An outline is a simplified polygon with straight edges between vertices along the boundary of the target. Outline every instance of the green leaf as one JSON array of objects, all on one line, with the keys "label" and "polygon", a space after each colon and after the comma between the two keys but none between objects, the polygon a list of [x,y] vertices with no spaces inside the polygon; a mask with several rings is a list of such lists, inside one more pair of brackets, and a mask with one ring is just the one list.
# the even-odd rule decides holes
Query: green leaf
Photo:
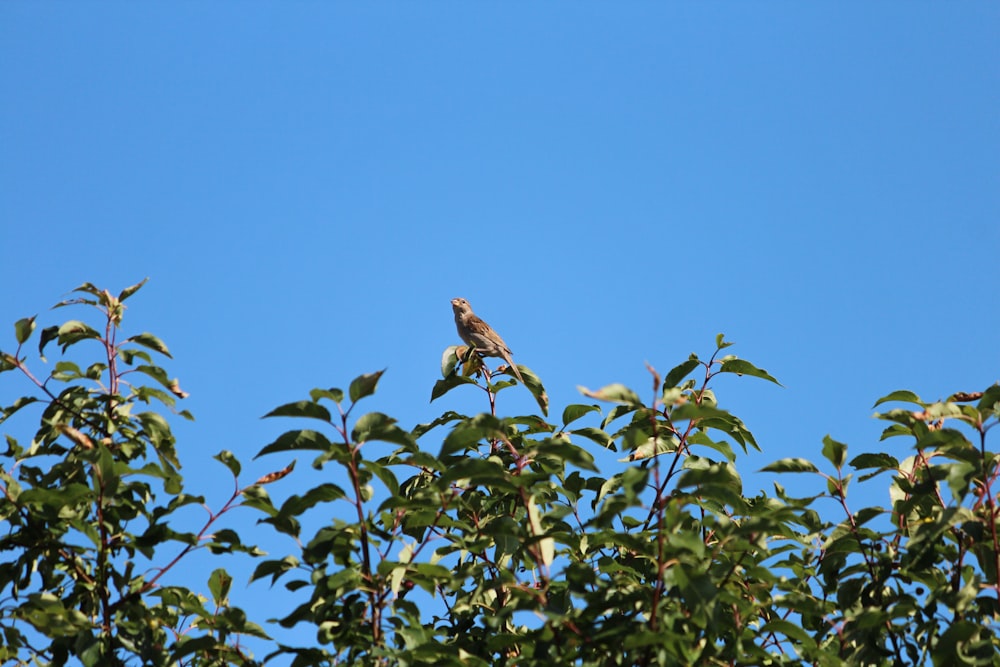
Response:
[{"label": "green leaf", "polygon": [[382,413],[374,412],[363,415],[358,419],[351,435],[352,442],[359,443],[369,441],[378,441],[391,442],[416,449],[416,442],[409,433],[395,425],[396,420]]},{"label": "green leaf", "polygon": [[28,405],[39,401],[39,399],[35,397],[26,396],[18,398],[12,405],[6,407],[0,408],[0,423],[1,423],[22,408]]},{"label": "green leaf", "polygon": [[303,496],[293,495],[284,502],[280,509],[280,515],[299,516],[306,510],[320,503],[331,502],[345,497],[345,491],[340,487],[331,483],[324,483],[309,489]]},{"label": "green leaf", "polygon": [[273,442],[261,449],[255,458],[271,453],[288,451],[311,450],[327,451],[334,446],[323,434],[312,430],[298,430],[284,433]]},{"label": "green leaf", "polygon": [[781,386],[780,383],[763,369],[758,368],[746,360],[733,358],[725,361],[721,364],[720,372],[733,373],[740,375],[747,375],[767,380]]},{"label": "green leaf", "polygon": [[784,458],[770,464],[761,469],[760,472],[808,472],[815,473],[819,471],[814,464],[807,460],[802,458]]},{"label": "green leaf", "polygon": [[454,372],[459,360],[457,352],[460,346],[450,346],[443,351],[441,362],[441,371],[442,377],[447,378]]},{"label": "green leaf", "polygon": [[213,571],[208,580],[208,585],[216,606],[222,607],[228,605],[228,595],[233,579],[225,569],[219,568]]},{"label": "green leaf", "polygon": [[166,345],[156,336],[148,332],[144,332],[134,336],[127,338],[125,342],[131,342],[156,351],[170,358],[173,358]]},{"label": "green leaf", "polygon": [[23,344],[28,340],[35,329],[35,316],[21,319],[15,323],[15,333],[16,339],[19,344]]},{"label": "green leaf", "polygon": [[676,366],[666,375],[663,386],[665,390],[675,387],[689,374],[700,365],[700,361],[696,355],[692,354],[689,359]]},{"label": "green leaf", "polygon": [[93,295],[94,296],[99,297],[102,295],[102,291],[90,282],[84,282],[83,284],[76,288],[71,291],[74,292],[81,292]]},{"label": "green leaf", "polygon": [[842,468],[846,460],[847,445],[836,441],[826,435],[823,439],[823,445],[822,452],[824,457],[828,460],[839,470]]},{"label": "green leaf", "polygon": [[269,560],[260,563],[254,571],[250,579],[250,583],[266,576],[271,576],[272,584],[276,582],[283,574],[297,569],[300,563],[298,559],[292,556],[287,556],[280,560]]},{"label": "green leaf", "polygon": [[138,283],[124,289],[120,293],[118,297],[118,301],[124,301],[144,286],[149,279],[148,276]]},{"label": "green leaf", "polygon": [[331,422],[331,416],[328,410],[323,406],[311,401],[299,401],[297,402],[285,404],[276,408],[263,416],[263,418],[276,417],[300,417],[317,419],[329,423]]},{"label": "green leaf", "polygon": [[591,412],[600,412],[599,406],[595,405],[569,404],[564,409],[562,416],[563,427]]},{"label": "green leaf", "polygon": [[923,406],[923,404],[920,398],[913,392],[906,390],[897,390],[878,399],[872,407],[876,407],[881,404],[888,402],[907,402]]},{"label": "green leaf", "polygon": [[578,386],[578,391],[588,397],[603,401],[623,404],[635,408],[644,406],[636,393],[624,385],[616,383],[603,387],[596,391],[590,390],[582,386]]},{"label": "green leaf", "polygon": [[1000,416],[1000,383],[992,385],[983,392],[983,395],[977,405],[977,409],[982,412],[992,412],[996,416]]},{"label": "green leaf", "polygon": [[49,342],[58,338],[59,326],[51,326],[43,329],[41,335],[39,343],[39,354],[42,360],[45,362],[44,349]]},{"label": "green leaf", "polygon": [[[742,495],[742,481],[734,466],[727,463],[716,463],[700,457],[690,456],[685,460],[684,469],[677,483],[678,488],[698,487],[702,489],[700,493],[704,496],[706,492],[704,487],[719,486],[727,488],[737,495]],[[726,502],[739,501],[731,496],[727,495],[722,499]]]},{"label": "green leaf", "polygon": [[[517,366],[524,381],[525,386],[535,399],[544,416],[548,416],[549,402],[549,398],[539,377],[528,367],[518,364]],[[508,368],[507,374],[512,376],[512,372]]]},{"label": "green leaf", "polygon": [[432,389],[431,402],[444,395],[456,387],[463,385],[477,385],[477,382],[472,378],[465,376],[456,374],[452,374],[441,380],[437,381]]},{"label": "green leaf", "polygon": [[480,415],[471,421],[461,422],[454,427],[452,431],[448,434],[443,442],[439,458],[443,458],[456,452],[461,452],[467,449],[476,449],[481,441],[489,437],[499,438],[505,435],[499,420],[489,415]]},{"label": "green leaf", "polygon": [[339,405],[343,400],[344,395],[342,390],[338,388],[323,389],[315,388],[310,391],[310,396],[313,402],[318,403],[321,398],[325,398]]},{"label": "green leaf", "polygon": [[223,463],[230,470],[234,477],[238,477],[241,471],[241,464],[231,451],[223,450],[213,457],[214,459]]},{"label": "green leaf", "polygon": [[394,474],[387,468],[373,461],[364,461],[362,467],[370,471],[383,482],[391,496],[396,496],[399,492],[399,484]]},{"label": "green leaf", "polygon": [[857,470],[875,468],[886,470],[893,470],[898,469],[899,463],[897,459],[885,453],[865,453],[856,457],[850,461],[850,465]]},{"label": "green leaf", "polygon": [[373,373],[365,374],[357,377],[351,383],[349,389],[349,397],[352,402],[356,402],[361,399],[374,393],[380,378],[384,374],[385,370]]},{"label": "green leaf", "polygon": [[614,439],[607,433],[601,429],[593,427],[582,427],[582,428],[571,430],[569,433],[587,438],[612,451],[616,451],[616,447],[614,443]]},{"label": "green leaf", "polygon": [[716,337],[716,341],[717,349],[721,350],[733,345],[733,343],[725,341],[724,338],[725,338],[723,333],[719,333]]},{"label": "green leaf", "polygon": [[698,430],[690,434],[687,441],[689,446],[704,446],[720,453],[730,462],[735,462],[736,456],[732,448],[727,441],[723,440],[716,441],[709,437],[704,431]]},{"label": "green leaf", "polygon": [[558,437],[545,440],[537,444],[534,449],[536,459],[550,458],[560,462],[573,465],[580,468],[594,472],[599,472],[594,463],[594,457],[586,450],[572,443],[567,436],[563,435]]},{"label": "green leaf", "polygon": [[95,330],[81,321],[71,320],[58,327],[57,332],[58,341],[64,351],[70,346],[87,339],[100,339],[100,334]]},{"label": "green leaf", "polygon": [[784,635],[795,642],[803,646],[810,651],[815,650],[817,646],[815,639],[798,625],[789,621],[781,619],[775,619],[764,624],[759,631],[759,636],[763,637],[773,633]]},{"label": "green leaf", "polygon": [[82,378],[83,374],[77,364],[69,361],[61,361],[56,363],[51,374],[52,378],[59,381],[67,381]]}]

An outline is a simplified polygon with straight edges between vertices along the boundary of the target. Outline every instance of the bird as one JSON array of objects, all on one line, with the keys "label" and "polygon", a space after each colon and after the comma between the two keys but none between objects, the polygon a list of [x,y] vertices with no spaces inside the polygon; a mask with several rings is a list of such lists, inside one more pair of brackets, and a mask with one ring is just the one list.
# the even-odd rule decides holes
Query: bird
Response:
[{"label": "bird", "polygon": [[450,301],[455,315],[456,326],[461,339],[482,356],[503,358],[518,380],[524,384],[523,378],[511,357],[511,351],[503,340],[488,324],[475,314],[467,300],[463,298],[455,298]]}]

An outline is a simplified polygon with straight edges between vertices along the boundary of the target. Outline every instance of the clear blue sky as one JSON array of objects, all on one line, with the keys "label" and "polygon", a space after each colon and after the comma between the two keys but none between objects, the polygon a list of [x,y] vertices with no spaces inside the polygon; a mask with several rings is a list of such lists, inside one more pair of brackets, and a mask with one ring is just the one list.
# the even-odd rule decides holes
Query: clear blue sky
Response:
[{"label": "clear blue sky", "polygon": [[[43,325],[73,314],[45,310],[84,280],[116,291],[149,275],[150,283],[132,300],[126,324],[161,335],[176,357],[166,368],[180,379],[198,422],[175,425],[190,491],[223,498],[222,468],[207,458],[225,447],[245,461],[246,482],[287,462],[278,456],[250,463],[257,450],[294,423],[260,422],[261,414],[318,386],[345,386],[359,373],[389,367],[378,393],[364,407],[392,414],[407,428],[450,409],[472,412],[487,408],[471,391],[428,404],[444,347],[458,342],[448,300],[463,295],[545,382],[556,410],[582,400],[575,388],[623,381],[649,396],[645,360],[664,372],[693,352],[708,356],[719,331],[738,344],[731,350],[776,375],[785,389],[747,378],[717,384],[718,398],[754,431],[765,453],[739,462],[750,496],[770,482],[749,472],[786,455],[820,459],[820,440],[827,432],[860,451],[904,444],[876,442],[882,426],[870,418],[875,398],[904,387],[931,399],[984,388],[1000,378],[1000,5],[991,2],[759,3],[262,3],[6,3],[0,5],[0,253],[2,349],[12,348],[14,320],[40,312]],[[535,410],[525,391],[507,391],[499,407],[508,415]],[[3,402],[27,389],[6,374],[0,381]],[[279,496],[315,479],[302,459],[300,481],[271,490]],[[266,546],[279,556],[293,547],[261,531]],[[254,604],[269,593],[258,583],[240,592]],[[860,499],[886,505],[884,488]]]}]

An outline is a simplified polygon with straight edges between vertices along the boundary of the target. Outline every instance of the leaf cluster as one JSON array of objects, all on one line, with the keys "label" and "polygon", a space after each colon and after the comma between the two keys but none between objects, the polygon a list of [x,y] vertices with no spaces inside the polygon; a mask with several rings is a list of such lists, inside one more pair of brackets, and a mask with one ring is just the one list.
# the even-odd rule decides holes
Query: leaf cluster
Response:
[{"label": "leaf cluster", "polygon": [[[518,366],[525,384],[456,346],[446,349],[431,401],[447,402],[455,390],[480,392],[485,411],[467,416],[447,407],[434,421],[406,428],[386,414],[357,407],[372,400],[385,371],[359,375],[344,389],[322,387],[265,415],[295,420],[295,427],[261,448],[258,456],[306,454],[325,479],[312,487],[294,486],[295,462],[241,488],[239,460],[227,451],[215,457],[233,476],[233,496],[194,532],[179,532],[169,521],[180,509],[204,501],[186,493],[169,424],[184,393],[152,356],[170,357],[165,344],[150,333],[121,334],[124,303],[143,283],[114,296],[87,283],[66,303],[96,308],[103,318],[96,328],[76,320],[41,330],[39,354],[55,342],[65,356],[81,345],[93,346],[97,360],[83,366],[63,357],[43,380],[36,379],[21,348],[33,337],[35,317],[15,323],[16,352],[0,356],[0,372],[19,373],[35,391],[2,410],[1,422],[34,404],[40,424],[28,444],[9,436],[0,474],[6,535],[0,539],[0,659],[23,664],[82,664],[503,665],[939,665],[1000,663],[998,455],[987,446],[987,433],[1000,419],[1000,385],[927,403],[908,391],[893,392],[875,404],[899,406],[877,414],[895,451],[849,454],[847,445],[827,436],[821,445],[822,462],[790,457],[764,467],[765,474],[815,476],[817,494],[793,498],[777,480],[772,494],[746,495],[739,469],[750,450],[762,450],[747,425],[720,403],[713,386],[723,373],[778,383],[767,371],[733,355],[721,334],[707,359],[693,354],[663,375],[648,366],[653,391],[647,401],[624,384],[579,391],[586,401],[569,405],[554,419],[542,380],[530,368]],[[161,585],[160,578],[197,549],[258,559],[249,578],[260,586],[284,586],[296,602],[270,624],[251,619],[229,599],[233,575],[217,567],[201,589]],[[288,553],[265,556],[220,520],[236,506],[258,512],[261,527],[287,539]],[[849,490],[854,482],[887,487],[886,506],[852,508]],[[540,414],[506,415],[500,410],[505,392],[529,391]],[[294,627],[311,629],[309,644],[271,639]],[[268,648],[262,657],[249,654],[243,638],[254,637]],[[619,459],[610,474],[600,469],[603,451]]]}]

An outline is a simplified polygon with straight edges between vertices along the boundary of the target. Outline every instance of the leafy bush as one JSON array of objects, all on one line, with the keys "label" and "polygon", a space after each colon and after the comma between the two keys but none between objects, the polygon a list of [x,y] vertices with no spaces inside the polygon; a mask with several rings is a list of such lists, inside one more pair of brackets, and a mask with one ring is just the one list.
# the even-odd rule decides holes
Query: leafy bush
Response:
[{"label": "leafy bush", "polygon": [[[663,376],[650,367],[654,398],[647,402],[621,384],[581,392],[590,402],[565,406],[553,420],[542,381],[523,366],[524,388],[453,347],[446,349],[431,399],[444,402],[452,391],[480,390],[490,411],[470,416],[447,410],[436,420],[407,430],[386,414],[356,410],[377,388],[383,372],[362,375],[342,389],[312,389],[308,398],[277,407],[266,416],[304,420],[261,450],[260,455],[303,451],[332,479],[273,502],[264,486],[284,487],[293,465],[241,487],[200,526],[185,533],[170,523],[182,509],[205,501],[185,491],[170,421],[191,416],[175,406],[186,395],[154,358],[170,357],[166,344],[150,333],[123,334],[124,303],[143,283],[115,295],[86,283],[62,306],[85,305],[101,313],[97,327],[76,319],[40,330],[38,354],[56,344],[61,358],[41,380],[24,347],[35,333],[35,317],[15,323],[16,350],[0,357],[0,371],[22,376],[32,391],[1,411],[0,422],[31,406],[42,409],[31,441],[9,435],[0,467],[4,534],[0,539],[0,662],[17,664],[154,665],[354,664],[387,665],[819,665],[1000,664],[998,460],[985,438],[1000,416],[1000,385],[928,404],[910,392],[896,391],[875,403],[907,404],[877,415],[888,423],[882,439],[902,436],[911,442],[911,455],[901,461],[885,453],[863,453],[848,460],[847,445],[825,438],[823,467],[799,458],[774,461],[765,471],[821,477],[821,493],[799,499],[775,484],[773,495],[745,496],[736,461],[758,444],[744,422],[720,406],[711,383],[720,374],[745,375],[776,383],[766,371],[729,354],[722,335],[706,360],[692,355]],[[257,559],[251,578],[286,587],[299,602],[276,622],[252,618],[228,601],[233,575],[219,566],[203,587],[163,585],[162,578],[197,550]],[[243,506],[259,512],[264,529],[289,537],[290,554],[269,558],[222,522],[228,511]],[[888,485],[891,507],[851,508],[847,489],[855,481]],[[540,414],[505,417],[497,408],[503,392],[527,388]],[[317,639],[306,647],[270,639],[292,626],[312,627]],[[597,469],[592,449],[620,451],[622,466],[610,476]],[[844,518],[832,522],[814,509],[821,498],[838,502]],[[242,467],[231,452],[215,456],[237,481]],[[255,658],[246,647],[246,636],[269,648]],[[85,340],[97,343],[97,359],[83,356]]]}]

